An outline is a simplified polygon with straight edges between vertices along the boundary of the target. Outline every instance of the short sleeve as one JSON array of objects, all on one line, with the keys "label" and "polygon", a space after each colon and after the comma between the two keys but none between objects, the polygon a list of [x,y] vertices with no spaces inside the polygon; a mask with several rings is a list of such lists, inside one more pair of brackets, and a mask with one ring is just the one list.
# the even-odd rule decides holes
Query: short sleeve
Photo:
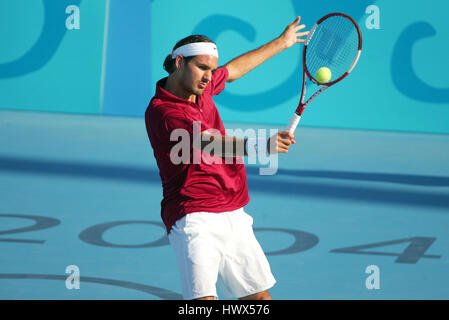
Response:
[{"label": "short sleeve", "polygon": [[226,80],[228,79],[229,73],[226,67],[225,68],[224,66],[219,68],[214,72],[210,86],[210,90],[211,96],[217,95],[224,89],[226,84]]}]

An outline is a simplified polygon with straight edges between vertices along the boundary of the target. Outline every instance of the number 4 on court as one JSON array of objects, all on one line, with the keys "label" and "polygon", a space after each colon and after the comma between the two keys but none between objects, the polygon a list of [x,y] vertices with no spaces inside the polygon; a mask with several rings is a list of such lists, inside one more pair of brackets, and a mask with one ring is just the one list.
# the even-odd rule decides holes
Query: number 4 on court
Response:
[{"label": "number 4 on court", "polygon": [[[436,238],[430,237],[410,237],[412,238],[407,238],[396,240],[381,242],[364,245],[350,247],[331,250],[330,252],[339,253],[364,254],[369,255],[397,256],[398,258],[394,261],[397,263],[404,263],[413,264],[418,262],[420,258],[441,258],[441,256],[433,255],[426,255],[425,253],[430,246],[432,245]],[[409,244],[402,253],[395,253],[372,251],[362,251],[368,249],[393,245],[399,244],[401,243],[409,243]]]}]

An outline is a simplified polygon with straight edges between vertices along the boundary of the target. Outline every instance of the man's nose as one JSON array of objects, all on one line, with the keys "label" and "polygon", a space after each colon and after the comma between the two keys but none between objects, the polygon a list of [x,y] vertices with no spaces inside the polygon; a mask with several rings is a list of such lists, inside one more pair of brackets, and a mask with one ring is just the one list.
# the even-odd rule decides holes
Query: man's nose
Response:
[{"label": "man's nose", "polygon": [[210,71],[206,71],[203,76],[203,80],[209,82],[210,82],[212,78],[212,72]]}]

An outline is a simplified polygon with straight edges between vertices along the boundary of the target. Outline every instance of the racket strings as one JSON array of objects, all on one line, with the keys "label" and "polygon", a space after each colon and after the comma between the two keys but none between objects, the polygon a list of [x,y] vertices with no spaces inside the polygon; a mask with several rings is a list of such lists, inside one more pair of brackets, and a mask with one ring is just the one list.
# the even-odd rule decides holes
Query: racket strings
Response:
[{"label": "racket strings", "polygon": [[359,43],[359,36],[355,25],[347,18],[340,16],[333,16],[321,22],[317,27],[312,38],[311,38],[307,48],[305,61],[307,69],[311,76],[314,77],[318,69],[322,67],[326,67],[330,69],[332,74],[331,82],[343,76],[350,68],[358,53]]},{"label": "racket strings", "polygon": [[308,56],[311,58],[311,67],[315,65],[325,63],[328,67],[332,66],[333,67],[344,64],[344,62],[347,62],[351,52],[354,52],[353,48],[357,48],[358,44],[357,38],[353,36],[351,38],[351,30],[355,36],[356,31],[355,28],[350,21],[344,18],[335,17],[333,18],[329,18],[319,25],[319,29],[315,38],[311,41],[309,54],[315,52],[315,54]]},{"label": "racket strings", "polygon": [[358,47],[350,44],[344,37],[348,37],[342,33],[337,34],[331,29],[323,28],[322,36],[318,40],[320,41],[314,42],[315,46],[311,48],[310,53],[315,52],[316,54],[309,56],[307,67],[312,76],[314,76],[316,71],[317,70],[322,67],[327,67],[332,71],[333,75],[332,80],[341,77],[349,68],[356,54],[354,48]]}]

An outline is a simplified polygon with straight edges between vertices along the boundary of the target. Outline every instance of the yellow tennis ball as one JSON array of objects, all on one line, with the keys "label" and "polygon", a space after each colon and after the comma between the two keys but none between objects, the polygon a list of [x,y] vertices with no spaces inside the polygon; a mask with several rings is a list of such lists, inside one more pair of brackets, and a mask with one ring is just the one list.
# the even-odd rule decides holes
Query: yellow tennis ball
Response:
[{"label": "yellow tennis ball", "polygon": [[326,67],[322,67],[316,71],[316,80],[321,83],[326,83],[330,81],[332,75],[330,69]]}]

